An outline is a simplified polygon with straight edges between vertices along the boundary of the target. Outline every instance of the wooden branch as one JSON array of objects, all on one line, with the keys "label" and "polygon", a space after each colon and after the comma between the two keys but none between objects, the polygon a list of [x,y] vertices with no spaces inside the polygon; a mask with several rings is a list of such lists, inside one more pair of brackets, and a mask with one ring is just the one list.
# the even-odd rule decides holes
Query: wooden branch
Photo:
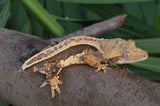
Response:
[{"label": "wooden branch", "polygon": [[97,23],[94,24],[79,30],[75,32],[69,34],[65,36],[58,38],[50,39],[49,42],[56,42],[54,41],[58,42],[65,39],[75,36],[89,36],[93,37],[103,34],[103,33],[111,31],[119,27],[123,24],[124,20],[127,15],[125,14],[126,15],[122,15],[116,16],[107,20]]},{"label": "wooden branch", "polygon": [[36,37],[20,33],[15,31],[4,29],[0,29],[0,74],[0,98],[1,98],[16,106],[46,106],[44,105],[51,106],[69,106],[73,105],[78,106],[84,105],[84,106],[88,105],[95,106],[132,106],[130,105],[137,106],[158,106],[160,103],[160,84],[152,81],[150,81],[132,73],[126,69],[116,68],[113,67],[113,71],[109,71],[106,75],[101,71],[97,73],[94,71],[95,69],[86,65],[74,65],[66,68],[61,72],[60,78],[64,85],[60,85],[61,91],[61,95],[56,94],[55,98],[52,100],[50,92],[50,87],[48,86],[44,88],[38,88],[45,79],[45,75],[41,74],[37,72],[36,73],[29,71],[22,71],[21,67],[25,60],[39,51],[48,45],[45,41]]}]

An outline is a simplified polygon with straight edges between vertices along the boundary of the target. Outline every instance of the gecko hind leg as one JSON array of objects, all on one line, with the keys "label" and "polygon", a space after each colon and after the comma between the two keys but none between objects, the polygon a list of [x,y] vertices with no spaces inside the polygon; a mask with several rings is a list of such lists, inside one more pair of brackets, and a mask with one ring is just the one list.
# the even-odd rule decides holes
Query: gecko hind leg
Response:
[{"label": "gecko hind leg", "polygon": [[61,85],[62,83],[63,82],[59,80],[59,78],[58,74],[61,72],[62,68],[60,68],[57,73],[57,74],[53,76],[52,74],[47,74],[46,77],[46,81],[45,81],[41,84],[40,88],[45,87],[48,83],[51,87],[51,93],[53,99],[55,95],[55,91],[57,91],[59,95],[61,93],[60,89],[58,85]]},{"label": "gecko hind leg", "polygon": [[42,83],[42,86],[41,84],[40,88],[45,87],[48,83],[51,87],[51,91],[52,97],[53,99],[55,95],[55,91],[57,91],[59,95],[61,93],[60,89],[58,85],[61,85],[62,83],[63,82],[59,80],[59,76],[55,75],[53,78],[49,79]]}]

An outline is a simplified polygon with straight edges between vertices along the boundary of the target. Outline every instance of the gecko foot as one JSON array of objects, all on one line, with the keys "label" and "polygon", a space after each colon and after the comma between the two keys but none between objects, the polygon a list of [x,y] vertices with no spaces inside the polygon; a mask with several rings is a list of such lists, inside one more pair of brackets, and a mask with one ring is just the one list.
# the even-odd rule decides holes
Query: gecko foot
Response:
[{"label": "gecko foot", "polygon": [[97,69],[94,71],[99,72],[101,70],[103,70],[104,73],[107,74],[107,71],[108,69],[106,65],[99,65]]},{"label": "gecko foot", "polygon": [[42,83],[43,84],[39,87],[45,87],[48,83],[51,87],[52,98],[54,98],[55,94],[55,90],[56,91],[60,94],[61,93],[60,89],[58,85],[61,85],[62,83],[63,82],[59,80],[59,76],[54,76],[54,77]]}]

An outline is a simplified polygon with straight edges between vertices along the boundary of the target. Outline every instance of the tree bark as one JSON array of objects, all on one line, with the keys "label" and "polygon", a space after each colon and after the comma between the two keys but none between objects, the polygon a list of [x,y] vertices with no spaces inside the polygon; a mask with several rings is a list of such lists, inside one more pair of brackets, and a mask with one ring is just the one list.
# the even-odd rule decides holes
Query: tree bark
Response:
[{"label": "tree bark", "polygon": [[21,67],[24,61],[44,48],[49,44],[45,41],[37,37],[32,36],[15,31],[1,28],[0,31],[0,74],[0,97],[10,103],[16,106],[46,106],[44,105],[51,106],[73,106],[71,105],[79,106],[83,105],[98,106],[96,105],[105,106],[159,106],[160,102],[160,84],[146,79],[133,73],[128,70],[124,68],[119,68],[113,67],[113,70],[105,74],[101,71],[96,74],[95,69],[87,65],[73,65],[63,69],[60,75],[60,79],[64,84],[60,85],[61,93],[59,96],[56,92],[56,95],[54,99],[51,98],[50,87],[49,85],[44,88],[38,88],[44,80],[45,82],[45,75],[37,72],[35,73],[31,71],[22,71]]}]

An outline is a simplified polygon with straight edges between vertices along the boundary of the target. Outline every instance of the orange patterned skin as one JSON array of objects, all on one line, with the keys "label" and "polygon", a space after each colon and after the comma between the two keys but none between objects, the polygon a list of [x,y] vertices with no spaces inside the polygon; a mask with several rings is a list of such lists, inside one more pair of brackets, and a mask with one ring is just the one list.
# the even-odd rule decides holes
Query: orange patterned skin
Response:
[{"label": "orange patterned skin", "polygon": [[[60,95],[60,89],[58,85],[61,85],[62,83],[59,79],[59,75],[62,69],[73,64],[87,64],[98,69],[96,71],[104,70],[105,73],[107,69],[108,71],[108,63],[123,64],[137,62],[145,60],[148,56],[147,52],[135,46],[135,42],[133,40],[129,40],[127,41],[119,38],[111,39],[101,39],[85,36],[79,36],[77,37],[73,37],[65,40],[54,46],[50,47],[48,47],[37,54],[28,59],[23,65],[22,68],[24,70],[31,70],[35,72],[37,71],[41,73],[46,74],[46,81],[40,86],[42,87],[47,86],[45,85],[50,84],[51,86],[52,97],[54,98],[55,94],[55,89]],[[76,49],[73,47],[80,46],[87,46],[92,48],[85,48],[79,52],[74,51],[69,54],[66,54],[66,50]],[[59,53],[60,54],[66,55],[59,58],[56,61],[54,58],[58,57]]]}]

